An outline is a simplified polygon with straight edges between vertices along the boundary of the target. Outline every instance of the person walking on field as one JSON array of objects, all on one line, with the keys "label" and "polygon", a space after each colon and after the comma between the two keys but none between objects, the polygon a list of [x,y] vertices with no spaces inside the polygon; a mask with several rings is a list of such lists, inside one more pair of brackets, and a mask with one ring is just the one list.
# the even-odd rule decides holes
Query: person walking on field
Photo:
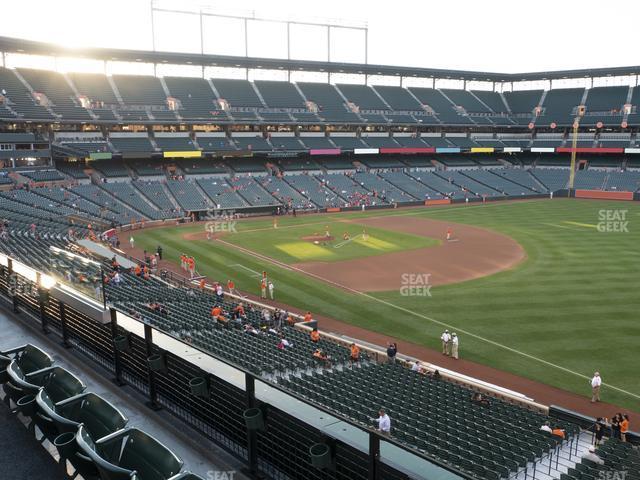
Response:
[{"label": "person walking on field", "polygon": [[599,372],[595,372],[593,378],[591,379],[592,395],[591,403],[599,402],[600,400],[600,390],[602,381]]},{"label": "person walking on field", "polygon": [[267,299],[267,281],[265,277],[263,277],[263,279],[261,281],[261,299]]},{"label": "person walking on field", "polygon": [[441,336],[442,346],[442,354],[448,356],[450,353],[450,345],[451,337],[448,330],[449,329],[445,330]]},{"label": "person walking on field", "polygon": [[459,341],[456,332],[452,333],[451,344],[451,357],[457,360],[459,357],[458,353],[459,345]]},{"label": "person walking on field", "polygon": [[130,236],[129,239],[129,241],[131,249],[133,249],[135,246],[135,241],[133,236]]}]

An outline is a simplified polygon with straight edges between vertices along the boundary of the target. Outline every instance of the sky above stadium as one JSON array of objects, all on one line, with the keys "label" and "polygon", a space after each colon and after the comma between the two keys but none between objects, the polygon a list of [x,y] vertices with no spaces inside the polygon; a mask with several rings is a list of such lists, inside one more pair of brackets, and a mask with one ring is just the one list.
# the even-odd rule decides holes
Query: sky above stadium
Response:
[{"label": "sky above stadium", "polygon": [[[210,11],[229,14],[245,14],[253,12],[260,17],[303,20],[339,19],[348,23],[369,25],[369,63],[421,67],[447,68],[511,73],[582,68],[640,65],[640,50],[632,46],[637,20],[640,16],[640,1],[538,0],[527,2],[519,0],[422,0],[404,1],[324,0],[316,2],[288,0],[273,1],[257,0],[156,0],[157,7],[191,8],[196,10],[206,5]],[[0,11],[0,35],[54,42],[70,46],[90,46],[141,49],[152,49],[152,37],[150,0],[5,0]],[[185,52],[200,52],[199,18],[194,15],[157,12],[154,16],[156,49]],[[205,53],[236,55],[245,55],[243,22],[205,16],[203,41]],[[287,58],[286,26],[273,22],[250,22],[248,52],[249,56]],[[321,28],[296,26],[291,29],[291,58],[327,60],[327,32]],[[364,36],[362,32],[335,28],[331,35],[331,61],[364,62]]]}]

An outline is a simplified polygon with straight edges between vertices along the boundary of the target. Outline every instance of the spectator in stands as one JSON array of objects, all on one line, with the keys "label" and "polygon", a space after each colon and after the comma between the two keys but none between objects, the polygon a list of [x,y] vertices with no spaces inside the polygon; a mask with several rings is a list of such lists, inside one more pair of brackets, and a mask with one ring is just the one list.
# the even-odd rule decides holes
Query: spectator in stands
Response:
[{"label": "spectator in stands", "polygon": [[621,413],[616,413],[611,420],[610,428],[611,430],[611,437],[617,439],[621,439]]},{"label": "spectator in stands", "polygon": [[384,435],[389,435],[391,428],[391,422],[390,417],[386,414],[385,410],[381,408],[379,411],[379,416],[377,420],[378,426],[377,430]]},{"label": "spectator in stands", "polygon": [[328,355],[322,350],[318,348],[314,351],[313,356],[315,359],[323,363],[326,367],[330,367],[330,360]]},{"label": "spectator in stands", "polygon": [[620,429],[620,437],[623,442],[627,442],[627,433],[629,429],[629,418],[627,414],[625,414],[621,416]]},{"label": "spectator in stands", "polygon": [[227,282],[227,288],[229,293],[232,294],[236,294],[234,282],[230,279]]},{"label": "spectator in stands", "polygon": [[201,292],[204,292],[206,288],[206,282],[205,278],[202,278],[199,283],[199,287]]},{"label": "spectator in stands", "polygon": [[599,372],[595,371],[593,378],[591,380],[592,393],[592,397],[591,401],[592,403],[599,402],[600,400],[600,390],[602,381]]},{"label": "spectator in stands", "polygon": [[562,438],[563,440],[566,438],[566,434],[565,430],[559,427],[560,426],[555,426],[552,431],[552,435]]},{"label": "spectator in stands", "polygon": [[242,302],[241,301],[234,309],[232,314],[234,318],[239,319],[245,319],[246,317],[245,310]]},{"label": "spectator in stands", "polygon": [[598,417],[594,426],[594,443],[596,446],[600,444],[604,435],[606,424],[606,420],[601,417]]},{"label": "spectator in stands", "polygon": [[474,404],[479,405],[484,407],[488,407],[490,406],[490,402],[488,398],[484,396],[479,392],[477,392],[473,394],[472,393],[471,400]]},{"label": "spectator in stands", "polygon": [[395,343],[389,342],[387,347],[387,351],[388,363],[395,363],[395,361],[397,353],[397,344]]},{"label": "spectator in stands", "polygon": [[350,363],[353,367],[353,364],[358,362],[360,358],[360,349],[355,343],[351,343],[350,348]]},{"label": "spectator in stands", "polygon": [[320,336],[319,332],[317,328],[315,328],[311,331],[310,336],[310,338],[313,343],[318,343],[320,340]]},{"label": "spectator in stands", "polygon": [[245,333],[249,333],[255,335],[259,335],[260,333],[260,331],[256,329],[253,325],[249,324],[245,324],[244,329]]},{"label": "spectator in stands", "polygon": [[547,432],[551,434],[552,433],[552,429],[549,421],[546,421],[540,428],[541,431],[543,431]]},{"label": "spectator in stands", "polygon": [[595,446],[590,446],[588,452],[582,458],[590,461],[600,465],[604,465],[604,460],[598,456],[595,452]]},{"label": "spectator in stands", "polygon": [[217,300],[220,302],[222,302],[224,298],[224,294],[222,286],[218,283],[216,283],[215,288]]},{"label": "spectator in stands", "polygon": [[115,285],[119,285],[121,282],[121,277],[119,272],[117,271],[116,271],[111,279],[111,282]]},{"label": "spectator in stands", "polygon": [[218,320],[218,319],[222,314],[222,308],[217,304],[215,304],[211,311],[211,316],[213,320]]},{"label": "spectator in stands", "polygon": [[310,311],[307,311],[305,315],[304,316],[304,322],[310,322],[312,320],[312,316]]},{"label": "spectator in stands", "polygon": [[283,334],[280,334],[280,339],[278,344],[278,348],[280,349],[284,349],[288,348],[293,347],[293,343],[289,342],[284,336]]},{"label": "spectator in stands", "polygon": [[420,361],[418,360],[416,360],[412,366],[411,370],[415,372],[421,373],[421,368]]}]

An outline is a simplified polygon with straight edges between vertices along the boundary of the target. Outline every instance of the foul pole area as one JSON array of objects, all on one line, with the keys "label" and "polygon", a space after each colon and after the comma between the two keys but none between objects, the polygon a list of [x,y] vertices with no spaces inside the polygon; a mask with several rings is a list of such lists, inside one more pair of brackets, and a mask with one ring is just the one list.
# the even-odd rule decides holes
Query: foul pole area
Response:
[{"label": "foul pole area", "polygon": [[585,110],[585,106],[583,105],[578,106],[577,115],[574,120],[572,128],[572,141],[571,156],[570,173],[568,189],[568,197],[571,197],[571,193],[574,188],[574,184],[576,167],[576,160],[577,150],[578,134],[579,126],[581,118],[584,116]]}]

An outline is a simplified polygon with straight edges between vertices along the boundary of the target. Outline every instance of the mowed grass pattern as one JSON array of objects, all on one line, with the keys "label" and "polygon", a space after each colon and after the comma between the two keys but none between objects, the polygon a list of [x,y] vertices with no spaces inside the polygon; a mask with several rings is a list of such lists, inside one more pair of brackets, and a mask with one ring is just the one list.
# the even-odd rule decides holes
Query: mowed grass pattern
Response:
[{"label": "mowed grass pattern", "polygon": [[[325,217],[323,222],[319,223],[320,217],[316,217],[311,224],[285,225],[275,229],[271,226],[251,229],[242,222],[237,226],[237,234],[227,235],[223,240],[263,254],[288,264],[309,261],[333,262],[414,249],[433,246],[439,244],[438,240],[430,238],[361,225],[329,217]],[[324,236],[326,231],[334,238],[329,241],[320,240],[316,244],[303,238],[313,236]],[[344,234],[348,234],[348,240],[345,240]]]},{"label": "mowed grass pattern", "polygon": [[[601,371],[605,383],[626,390],[630,395],[605,386],[603,393],[606,400],[640,412],[640,376],[637,372],[640,347],[640,209],[636,203],[557,199],[418,210],[385,211],[332,215],[332,219],[393,215],[427,217],[485,227],[510,235],[527,250],[528,259],[514,269],[460,284],[431,288],[431,297],[404,297],[398,292],[375,293],[370,298],[349,293],[303,275],[265,264],[216,242],[185,242],[181,235],[203,227],[188,227],[151,230],[135,234],[138,244],[151,250],[161,243],[167,255],[175,260],[183,250],[197,257],[200,272],[219,279],[233,278],[242,290],[258,293],[258,280],[247,270],[230,265],[239,264],[256,271],[267,269],[274,280],[278,300],[353,324],[437,349],[443,325],[428,320],[433,319],[459,331],[462,357],[584,395],[589,395],[588,379],[517,353],[521,352],[588,377],[596,370]],[[601,233],[594,227],[600,220],[600,210],[627,210],[629,233]],[[327,217],[303,217],[281,219],[280,226],[325,222]],[[256,220],[241,224],[241,230],[267,227],[272,220]],[[264,246],[273,243],[266,231],[261,239]],[[392,304],[416,312],[419,316],[399,310]],[[255,250],[265,253],[259,244]]]}]

